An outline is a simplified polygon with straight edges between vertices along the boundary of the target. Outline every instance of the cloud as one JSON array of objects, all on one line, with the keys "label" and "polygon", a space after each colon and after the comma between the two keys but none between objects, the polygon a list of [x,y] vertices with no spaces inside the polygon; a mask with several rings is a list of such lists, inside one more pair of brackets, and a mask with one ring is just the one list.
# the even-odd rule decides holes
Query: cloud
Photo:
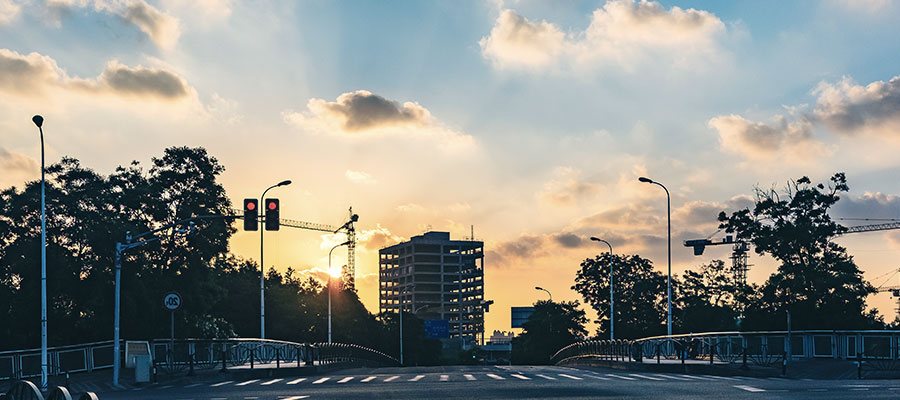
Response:
[{"label": "cloud", "polygon": [[313,133],[336,134],[346,137],[356,137],[360,138],[384,136],[401,136],[407,138],[430,138],[438,140],[446,150],[465,150],[475,147],[475,141],[471,136],[451,130],[432,117],[429,111],[417,103],[393,101],[365,90],[357,91],[340,94],[334,102],[316,98],[310,99],[307,104],[307,108],[304,112],[286,111],[282,114],[285,122],[305,131]]},{"label": "cloud", "polygon": [[134,26],[141,30],[157,47],[168,50],[174,48],[180,36],[179,22],[177,18],[156,8],[143,0],[50,0],[46,2],[47,12],[57,25],[61,24],[62,16],[69,14],[74,8],[90,8],[97,12],[113,15]]},{"label": "cloud", "polygon": [[363,247],[369,250],[376,251],[382,248],[402,242],[402,238],[392,233],[386,228],[382,227],[380,224],[376,224],[376,228],[369,230],[362,230],[357,233],[357,240]]},{"label": "cloud", "polygon": [[5,173],[18,172],[40,172],[40,167],[39,163],[31,158],[21,154],[11,152],[3,148],[0,148],[0,170]]},{"label": "cloud", "polygon": [[569,206],[574,205],[579,201],[596,194],[604,186],[601,184],[586,182],[581,179],[581,171],[570,167],[557,167],[554,171],[552,179],[546,183],[543,188],[538,194],[540,199],[551,204],[561,206]]},{"label": "cloud", "polygon": [[364,184],[371,185],[378,182],[368,173],[360,171],[346,170],[345,175],[346,179],[354,183]]},{"label": "cloud", "polygon": [[[844,196],[835,205],[832,215],[844,218],[870,218],[877,219],[900,218],[900,196],[875,192],[866,192],[858,197]],[[855,221],[839,222],[847,226],[865,224],[866,222]]]},{"label": "cloud", "polygon": [[668,10],[657,1],[613,0],[593,12],[590,24],[584,31],[565,35],[559,27],[546,21],[533,22],[508,9],[501,11],[489,35],[479,41],[483,56],[499,69],[523,69],[540,70],[559,64],[595,67],[600,64],[614,65],[628,70],[645,61],[661,57],[678,66],[690,66],[708,59],[719,51],[718,38],[725,30],[725,24],[713,14],[703,10],[685,9],[674,6]]},{"label": "cloud", "polygon": [[0,25],[7,24],[11,22],[17,17],[22,7],[11,0],[0,0]]},{"label": "cloud", "polygon": [[124,96],[132,96],[154,98],[164,100],[176,100],[184,98],[195,92],[183,78],[172,72],[161,69],[148,68],[140,66],[128,67],[115,60],[110,61],[98,78],[86,79],[69,77],[52,58],[36,53],[25,55],[6,49],[0,49],[0,90],[19,94],[39,96],[52,89]]},{"label": "cloud", "polygon": [[868,133],[896,138],[900,138],[900,76],[895,76],[887,82],[881,81],[876,81],[864,86],[856,85],[849,77],[845,77],[839,82],[835,84],[824,82],[820,83],[813,93],[818,96],[814,113],[815,117],[836,133],[849,135],[863,133]]},{"label": "cloud", "polygon": [[809,119],[801,118],[791,122],[783,115],[777,115],[772,123],[753,122],[745,119],[739,115],[731,115],[715,117],[708,121],[708,126],[718,131],[721,146],[725,149],[749,158],[758,159],[772,158],[781,155],[787,154],[807,159],[824,151],[823,145],[819,142],[812,139],[813,124]]}]

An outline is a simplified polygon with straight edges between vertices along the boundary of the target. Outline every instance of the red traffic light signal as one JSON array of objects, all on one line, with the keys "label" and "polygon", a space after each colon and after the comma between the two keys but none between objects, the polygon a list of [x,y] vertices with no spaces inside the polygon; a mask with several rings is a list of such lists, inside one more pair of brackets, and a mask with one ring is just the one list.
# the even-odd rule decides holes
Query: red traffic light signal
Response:
[{"label": "red traffic light signal", "polygon": [[265,213],[265,230],[271,231],[275,231],[279,230],[280,226],[280,216],[279,199],[266,199],[265,202],[266,206]]},{"label": "red traffic light signal", "polygon": [[245,231],[254,231],[258,230],[258,218],[259,214],[258,209],[258,200],[253,198],[244,199],[243,219]]}]

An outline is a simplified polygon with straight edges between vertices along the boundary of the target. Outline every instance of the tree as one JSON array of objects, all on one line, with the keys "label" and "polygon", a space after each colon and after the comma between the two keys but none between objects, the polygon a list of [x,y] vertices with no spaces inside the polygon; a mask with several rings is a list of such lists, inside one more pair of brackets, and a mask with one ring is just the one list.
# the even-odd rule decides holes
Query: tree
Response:
[{"label": "tree", "polygon": [[743,298],[734,280],[733,276],[722,260],[714,260],[708,264],[701,266],[699,272],[686,270],[676,289],[678,294],[677,298],[679,305],[675,324],[680,327],[680,331],[693,332],[701,332],[734,330],[740,310],[738,299]]},{"label": "tree", "polygon": [[729,216],[724,211],[719,214],[720,227],[730,233],[736,233],[737,238],[750,241],[758,254],[768,254],[780,262],[778,269],[763,285],[755,307],[750,307],[742,329],[767,329],[783,327],[785,317],[773,317],[772,313],[790,311],[794,329],[858,329],[875,327],[880,325],[873,312],[866,313],[865,297],[876,291],[862,276],[861,272],[845,248],[831,241],[847,229],[832,220],[827,211],[840,199],[840,194],[850,190],[844,173],[835,173],[826,184],[813,185],[807,176],[789,183],[782,196],[775,189],[764,190],[756,188],[756,204],[752,211],[748,209],[739,210]]},{"label": "tree", "polygon": [[613,269],[614,281],[613,287],[615,306],[615,338],[637,338],[665,334],[666,330],[664,324],[667,313],[666,278],[662,273],[653,270],[651,262],[637,255],[626,256],[604,253],[592,259],[586,259],[581,264],[581,269],[577,272],[573,289],[582,295],[584,301],[596,311],[599,317],[597,321],[599,325],[596,333],[599,338],[608,338],[610,325],[609,314],[609,292],[610,286],[609,277],[610,265]]},{"label": "tree", "polygon": [[534,304],[534,311],[524,324],[522,334],[513,339],[511,361],[517,364],[548,364],[552,356],[558,350],[583,338],[587,333],[584,326],[587,321],[584,311],[579,309],[579,301],[563,302],[539,301]]}]

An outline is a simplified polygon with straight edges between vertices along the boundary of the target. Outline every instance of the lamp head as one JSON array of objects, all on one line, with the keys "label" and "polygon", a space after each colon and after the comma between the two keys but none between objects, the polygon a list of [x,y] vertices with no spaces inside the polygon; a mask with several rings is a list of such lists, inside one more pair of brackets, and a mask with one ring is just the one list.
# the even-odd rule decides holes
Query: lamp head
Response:
[{"label": "lamp head", "polygon": [[353,214],[350,219],[350,222],[357,222],[359,218],[358,214]]},{"label": "lamp head", "polygon": [[542,287],[536,286],[535,285],[535,289],[538,290],[544,290]]},{"label": "lamp head", "polygon": [[640,177],[637,179],[641,182],[648,183],[652,183],[654,182],[650,179],[645,177]]},{"label": "lamp head", "polygon": [[44,120],[42,116],[40,115],[34,115],[32,119],[32,120],[37,127],[41,128]]},{"label": "lamp head", "polygon": [[352,241],[348,240],[347,241],[339,245],[342,246],[343,246],[351,244],[351,242]]},{"label": "lamp head", "polygon": [[592,236],[591,238],[590,236],[590,240],[595,241],[601,241],[601,239]]},{"label": "lamp head", "polygon": [[289,185],[293,182],[290,180],[285,180],[275,185],[278,186],[284,186]]}]

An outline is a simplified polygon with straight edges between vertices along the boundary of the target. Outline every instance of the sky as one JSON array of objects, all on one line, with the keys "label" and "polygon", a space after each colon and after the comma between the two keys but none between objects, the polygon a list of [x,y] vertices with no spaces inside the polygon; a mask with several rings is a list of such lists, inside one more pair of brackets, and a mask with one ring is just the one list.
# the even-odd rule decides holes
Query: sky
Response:
[{"label": "sky", "polygon": [[[30,116],[43,114],[48,162],[70,155],[102,174],[136,159],[146,165],[170,146],[203,146],[227,168],[220,179],[236,207],[284,178],[294,183],[268,192],[281,200],[282,218],[336,225],[344,223],[350,206],[358,215],[357,288],[366,307],[377,313],[378,249],[430,230],[449,231],[453,238],[474,237],[485,242],[485,297],[495,302],[486,318],[487,332],[510,329],[510,306],[526,306],[546,296],[532,287],[547,287],[557,301],[581,299],[571,288],[581,261],[606,250],[588,237],[606,238],[618,254],[639,254],[666,270],[666,197],[661,188],[636,181],[644,175],[664,184],[671,193],[673,274],[730,255],[724,245],[696,257],[681,241],[706,237],[717,231],[716,214],[752,205],[755,187],[780,189],[801,175],[823,183],[835,172],[846,172],[850,188],[832,214],[843,218],[900,218],[900,99],[900,3],[887,0],[761,1],[433,1],[29,0],[0,0],[0,187],[20,186],[40,176],[40,144]],[[265,265],[284,272],[289,266],[316,277],[327,268],[327,250],[345,238],[288,228],[265,234]],[[838,238],[875,286],[900,265],[900,230],[848,235]],[[237,232],[230,249],[240,256],[259,260],[258,232]],[[773,258],[752,254],[749,281],[762,283],[776,268]],[[897,301],[884,292],[868,299],[890,322],[897,314]],[[346,253],[335,251],[334,265],[345,264]],[[864,221],[841,221],[850,227]]]}]

